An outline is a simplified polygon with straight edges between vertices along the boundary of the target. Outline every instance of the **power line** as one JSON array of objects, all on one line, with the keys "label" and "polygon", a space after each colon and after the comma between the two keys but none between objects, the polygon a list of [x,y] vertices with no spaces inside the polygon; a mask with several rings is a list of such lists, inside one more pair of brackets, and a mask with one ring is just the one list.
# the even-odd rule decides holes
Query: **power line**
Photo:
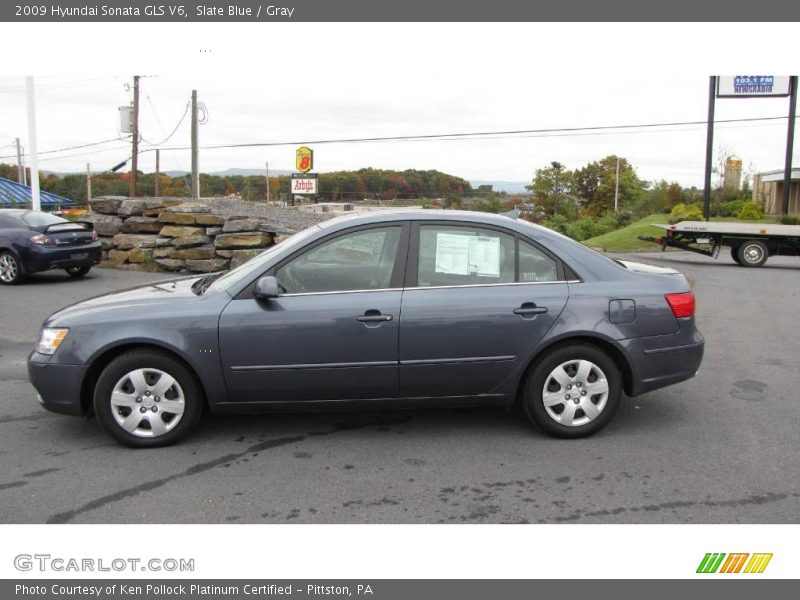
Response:
[{"label": "power line", "polygon": [[[257,142],[234,144],[224,144],[205,146],[203,150],[257,147],[268,147],[307,144],[359,143],[405,141],[443,140],[464,138],[471,139],[483,139],[487,136],[516,136],[542,134],[570,134],[574,135],[580,132],[591,132],[616,130],[649,129],[668,127],[698,125],[705,125],[707,121],[683,121],[679,122],[650,123],[631,125],[618,125],[560,128],[533,129],[480,132],[431,134],[331,139],[309,140],[305,139],[289,141],[273,142]],[[733,123],[770,121],[788,119],[787,115],[786,116],[766,117],[717,120],[716,123]],[[173,146],[162,149],[169,150],[186,150],[189,146]],[[547,137],[559,137],[556,135],[551,135]]]},{"label": "power line", "polygon": [[[622,134],[641,134],[657,128],[706,125],[706,121],[683,121],[629,125],[619,125],[503,131],[395,136],[360,138],[345,138],[310,141],[306,140],[292,141],[210,145],[202,148],[203,150],[279,146],[306,144],[359,143],[404,141],[444,141],[501,139],[535,137],[571,137]],[[787,119],[787,116],[776,116],[717,120],[716,124],[765,122]],[[126,138],[120,137],[102,141],[40,152],[39,154],[50,154],[100,145],[116,141],[122,141]],[[46,160],[84,156],[98,153],[98,151],[51,158]],[[160,149],[174,151],[191,149],[191,146],[170,146]],[[167,139],[172,137],[188,112],[188,102],[187,108],[179,123]],[[154,147],[138,151],[138,155],[156,150]],[[15,158],[11,154],[0,158]],[[110,148],[99,152],[115,150]]]},{"label": "power line", "polygon": [[[161,146],[174,136],[183,122],[188,112],[190,104],[188,101],[183,114],[180,118],[177,124],[169,135],[163,140],[157,143],[153,143],[147,140],[144,136],[140,136],[143,141],[152,146]],[[157,121],[163,132],[163,127],[151,99],[149,95],[147,95],[147,99],[152,109]]]},{"label": "power line", "polygon": [[[80,149],[104,144],[112,142],[125,140],[121,137],[111,139],[79,145],[44,151],[38,152],[39,155],[57,153],[72,150]],[[17,155],[5,155],[0,157],[0,159],[5,158],[13,158]]]}]

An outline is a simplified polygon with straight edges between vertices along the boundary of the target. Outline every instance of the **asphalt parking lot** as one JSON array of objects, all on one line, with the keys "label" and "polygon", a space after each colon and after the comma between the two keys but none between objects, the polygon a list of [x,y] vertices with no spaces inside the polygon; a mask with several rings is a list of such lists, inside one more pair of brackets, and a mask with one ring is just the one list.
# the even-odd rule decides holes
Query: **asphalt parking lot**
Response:
[{"label": "asphalt parking lot", "polygon": [[610,426],[590,439],[567,441],[547,438],[517,412],[483,409],[372,413],[287,414],[206,419],[187,441],[171,448],[133,451],[113,443],[93,420],[49,414],[38,406],[24,363],[44,318],[59,307],[99,293],[169,277],[165,275],[94,269],[84,281],[69,280],[61,273],[46,274],[23,286],[0,288],[3,309],[0,346],[0,520],[5,523],[495,523],[499,522],[564,523],[794,523],[800,513],[800,373],[800,328],[796,314],[800,298],[800,259],[772,257],[763,269],[739,268],[726,256],[716,260],[688,253],[647,253],[626,257],[680,269],[692,280],[698,300],[698,324],[708,343],[701,372],[694,380],[625,401]]}]

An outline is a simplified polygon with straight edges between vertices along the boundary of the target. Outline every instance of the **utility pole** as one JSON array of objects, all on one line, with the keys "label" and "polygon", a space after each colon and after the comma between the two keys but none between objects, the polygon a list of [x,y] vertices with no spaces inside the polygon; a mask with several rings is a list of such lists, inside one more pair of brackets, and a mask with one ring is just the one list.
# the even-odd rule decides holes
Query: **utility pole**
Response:
[{"label": "utility pole", "polygon": [[271,203],[270,202],[270,190],[269,169],[269,163],[270,162],[266,161],[266,174],[267,196],[267,204]]},{"label": "utility pole", "polygon": [[90,163],[87,163],[86,167],[87,181],[87,207],[92,198],[91,181],[91,174]]},{"label": "utility pole", "polygon": [[28,143],[29,147],[31,170],[31,193],[32,209],[39,212],[41,208],[39,182],[36,121],[34,80],[32,76],[26,76],[27,111],[29,139]]},{"label": "utility pole", "polygon": [[19,138],[16,138],[16,144],[18,167],[18,183],[25,185],[25,168],[22,160],[22,156],[20,140]]},{"label": "utility pole", "polygon": [[555,169],[555,173],[554,200],[554,216],[557,216],[559,195],[559,175],[563,165],[555,161],[550,164]]},{"label": "utility pole", "polygon": [[704,189],[703,214],[706,221],[710,221],[711,187],[711,178],[713,154],[713,141],[715,101],[717,77],[712,75],[709,80],[708,117],[707,124],[706,157],[705,166]]},{"label": "utility pole", "polygon": [[160,150],[156,148],[155,155],[155,169],[154,192],[154,197],[160,197],[160,181],[159,183],[160,175]]},{"label": "utility pole", "polygon": [[614,207],[615,213],[618,212],[619,183],[620,165],[620,159],[621,158],[617,157],[616,164],[616,177],[615,186]]},{"label": "utility pole", "polygon": [[793,157],[793,147],[795,128],[795,116],[797,104],[798,86],[798,76],[791,76],[790,79],[791,90],[790,95],[790,110],[788,119],[787,138],[784,177],[783,183],[782,210],[782,215],[788,215],[789,211],[791,176]]},{"label": "utility pole", "polygon": [[138,153],[139,129],[139,82],[140,76],[134,76],[133,99],[132,130],[133,128],[132,143],[132,152],[131,171],[129,197],[135,197],[137,193]]},{"label": "utility pole", "polygon": [[194,199],[199,199],[199,182],[198,149],[198,115],[197,90],[192,90],[191,101],[191,167],[192,171],[191,178],[191,194]]}]

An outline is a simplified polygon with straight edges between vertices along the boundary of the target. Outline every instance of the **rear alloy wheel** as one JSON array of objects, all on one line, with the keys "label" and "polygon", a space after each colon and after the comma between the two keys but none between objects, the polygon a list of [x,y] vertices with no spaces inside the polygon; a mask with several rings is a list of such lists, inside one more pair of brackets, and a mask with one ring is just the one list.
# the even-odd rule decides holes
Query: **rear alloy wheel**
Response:
[{"label": "rear alloy wheel", "polygon": [[577,344],[560,348],[551,353],[534,368],[527,381],[524,403],[526,413],[531,420],[546,432],[557,437],[574,438],[592,435],[606,426],[616,411],[622,394],[622,381],[619,371],[611,358],[600,349],[586,344]]},{"label": "rear alloy wheel", "polygon": [[12,252],[5,251],[0,254],[0,283],[8,285],[14,285],[20,282],[23,276],[20,262]]},{"label": "rear alloy wheel", "polygon": [[92,266],[82,266],[78,267],[69,267],[65,269],[66,273],[71,277],[77,278],[82,277],[87,274],[90,270]]},{"label": "rear alloy wheel", "polygon": [[114,360],[103,370],[95,388],[94,407],[98,420],[105,431],[120,443],[133,447],[152,447],[169,445],[178,441],[191,431],[197,423],[202,412],[202,392],[193,375],[180,361],[163,352],[139,350],[126,353]]},{"label": "rear alloy wheel", "polygon": [[737,253],[740,265],[746,267],[760,267],[765,263],[769,255],[768,249],[762,241],[752,240],[744,243],[740,246]]}]

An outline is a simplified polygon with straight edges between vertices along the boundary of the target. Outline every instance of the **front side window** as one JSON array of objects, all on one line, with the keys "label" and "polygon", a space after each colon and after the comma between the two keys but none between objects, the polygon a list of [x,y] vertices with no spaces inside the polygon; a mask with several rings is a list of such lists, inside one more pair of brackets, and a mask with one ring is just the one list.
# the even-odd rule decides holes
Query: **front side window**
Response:
[{"label": "front side window", "polygon": [[275,274],[281,294],[384,289],[390,287],[402,230],[401,226],[394,226],[358,231],[341,235],[323,243],[295,258],[277,270]]},{"label": "front side window", "polygon": [[418,285],[422,287],[483,284],[513,283],[515,279],[515,240],[513,236],[493,230],[466,226],[454,226],[422,225],[419,230]]}]

